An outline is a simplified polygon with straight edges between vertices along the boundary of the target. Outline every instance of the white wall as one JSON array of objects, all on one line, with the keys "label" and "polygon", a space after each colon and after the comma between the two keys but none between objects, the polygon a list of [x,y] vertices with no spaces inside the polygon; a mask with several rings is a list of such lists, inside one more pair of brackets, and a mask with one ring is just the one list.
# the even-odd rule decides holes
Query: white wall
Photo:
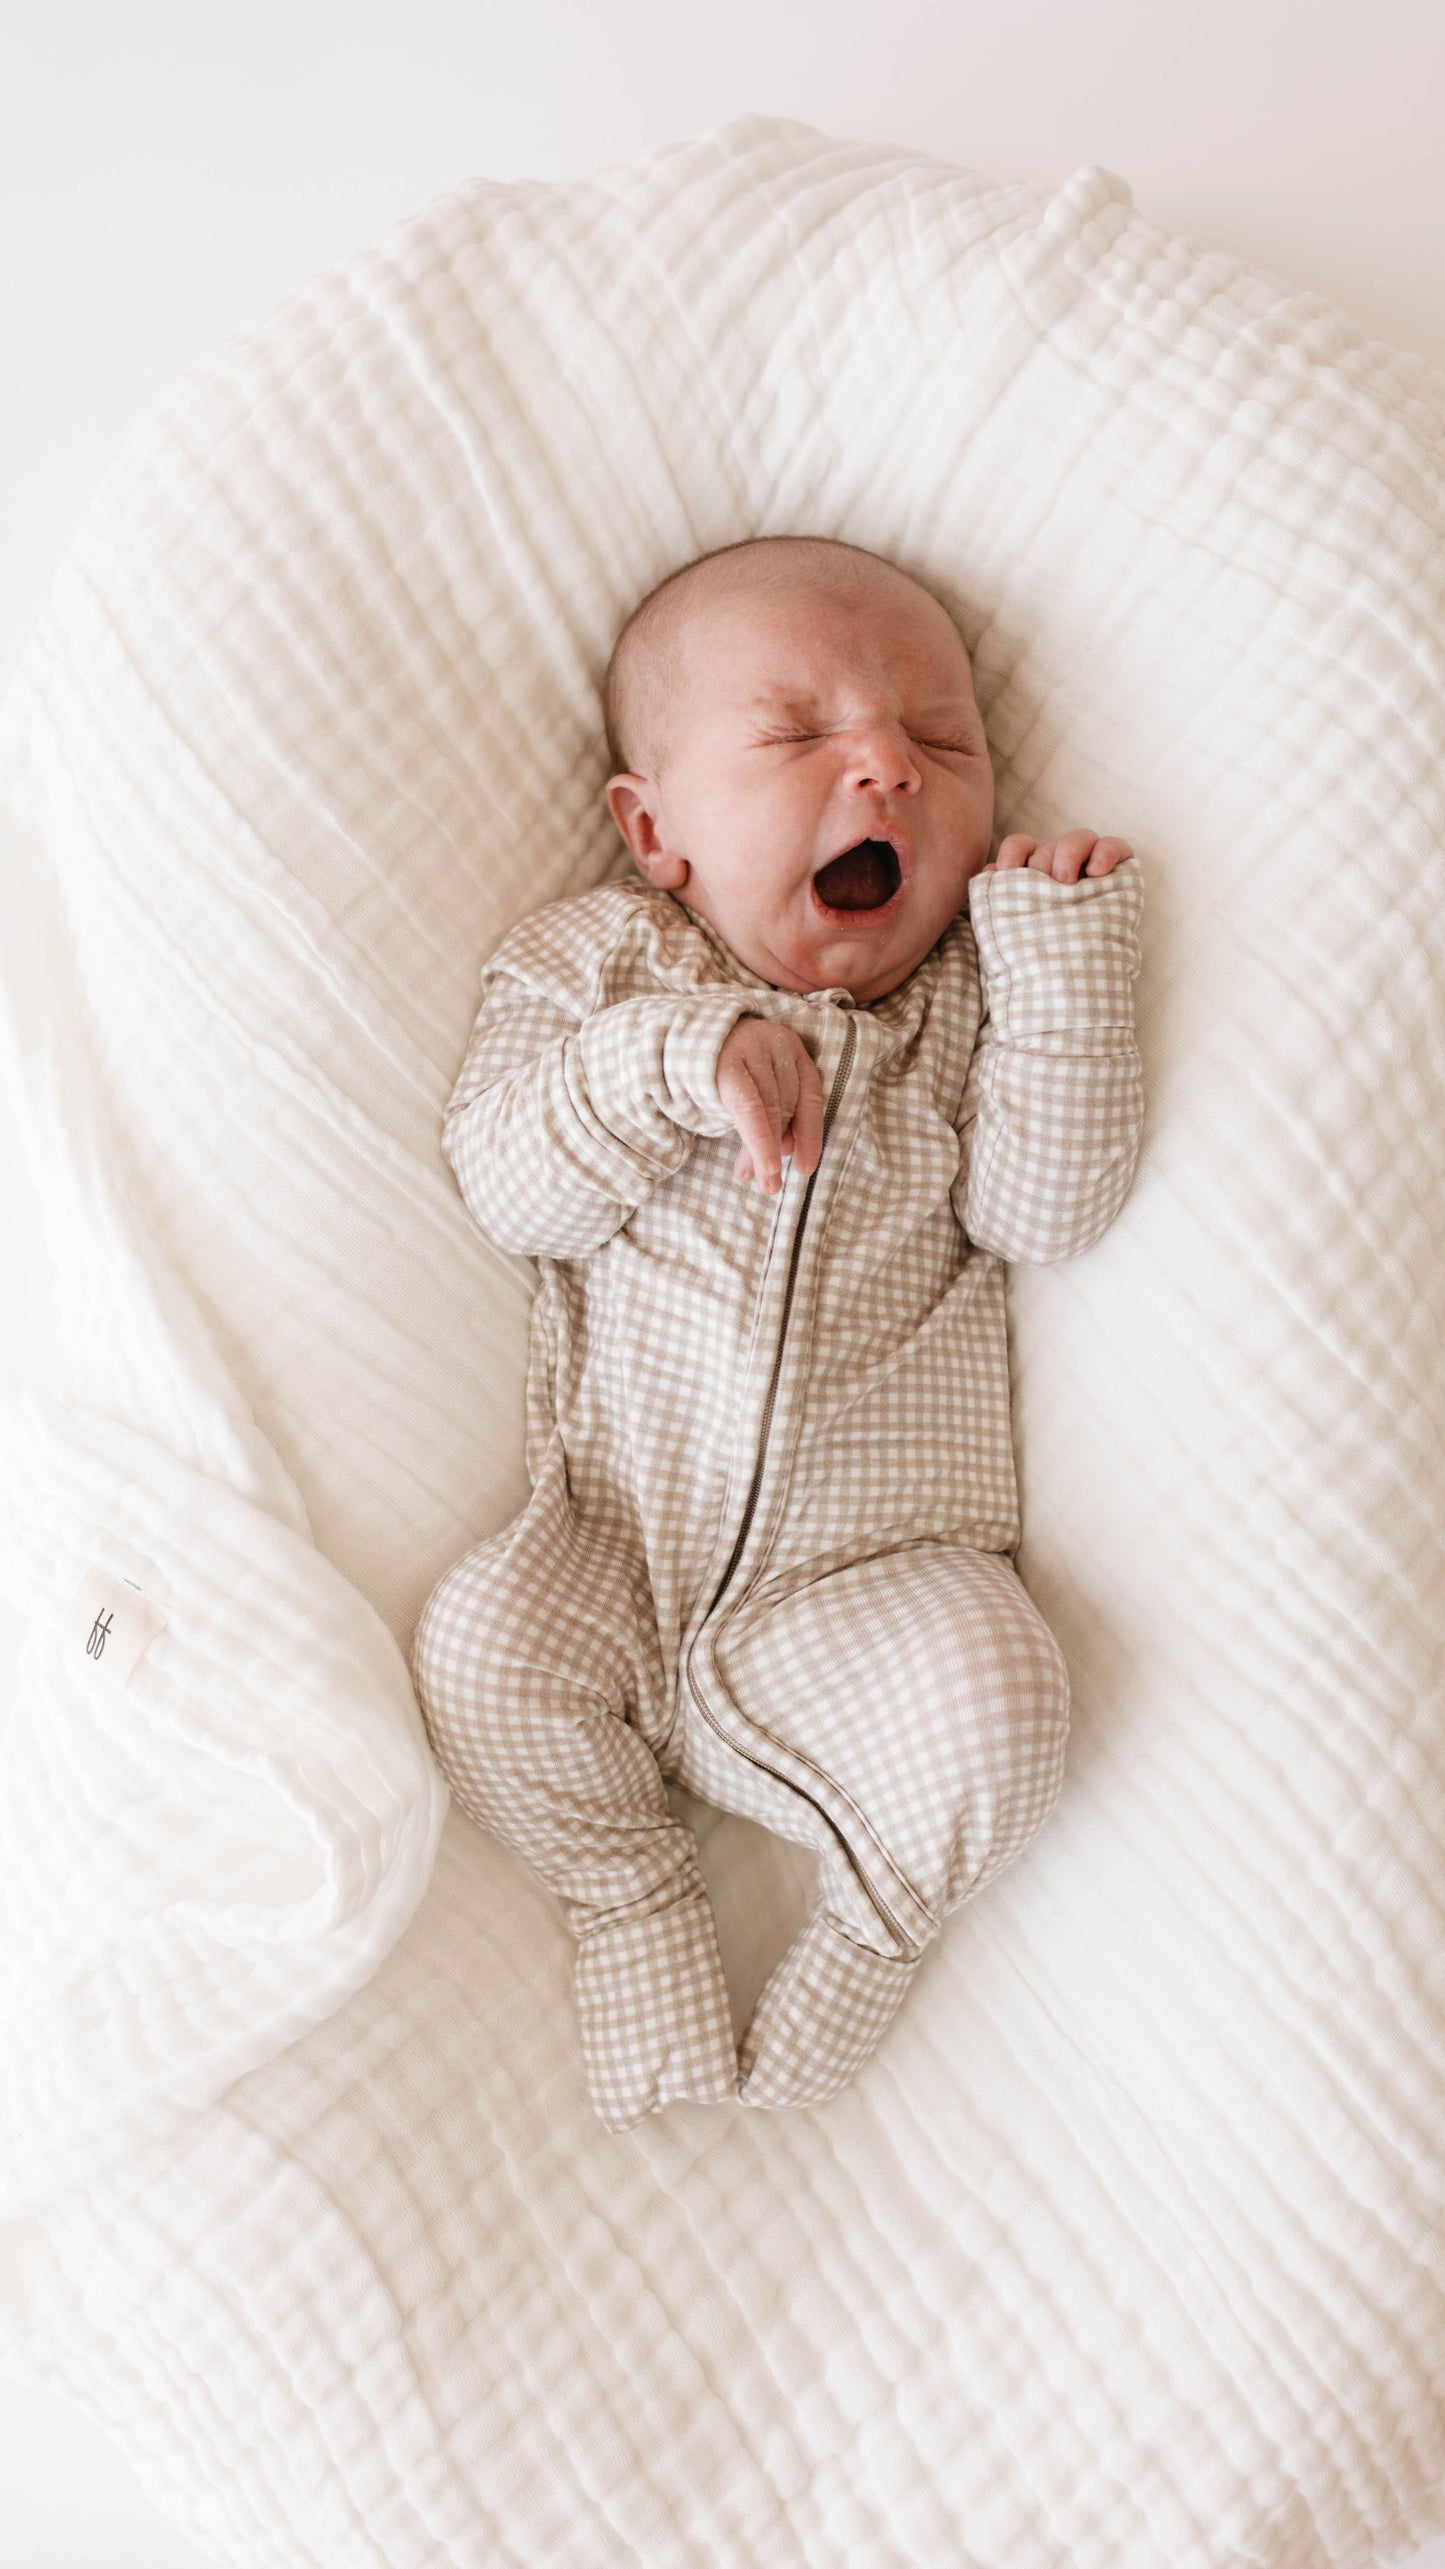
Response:
[{"label": "white wall", "polygon": [[[4,682],[81,508],[136,412],[177,373],[311,274],[465,176],[573,176],[752,111],[791,115],[838,133],[912,144],[996,175],[1055,181],[1088,160],[1122,174],[1150,219],[1288,276],[1351,308],[1373,334],[1445,359],[1445,184],[1441,148],[1445,15],[1437,0],[960,0],[404,0],[127,0],[119,7],[51,0],[11,16],[0,104],[0,351],[0,683]],[[146,2506],[128,2468],[87,2420],[36,2393],[0,2390],[6,2569],[185,2569],[197,2559]],[[45,1267],[9,1121],[0,1108],[0,1200],[20,1249],[0,1280],[0,1373],[44,1372],[49,1359]],[[0,1669],[9,1678],[16,1626],[0,1614]],[[1420,2562],[1445,2569],[1445,2542]]]}]

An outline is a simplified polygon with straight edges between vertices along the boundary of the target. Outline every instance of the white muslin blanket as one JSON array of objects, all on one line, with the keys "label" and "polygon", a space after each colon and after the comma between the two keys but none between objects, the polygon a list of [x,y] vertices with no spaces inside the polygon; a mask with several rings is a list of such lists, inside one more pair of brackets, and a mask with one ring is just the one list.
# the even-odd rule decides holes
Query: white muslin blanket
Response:
[{"label": "white muslin blanket", "polygon": [[[1050,193],[755,118],[582,184],[460,187],[262,320],[148,413],[97,494],[0,717],[0,1040],[54,1254],[63,1367],[4,1421],[0,1566],[30,1630],[1,1756],[3,2356],[101,2417],[199,2548],[255,2569],[1356,2569],[1399,2561],[1445,2520],[1445,1044],[1442,383],[1320,302],[1157,232],[1099,168]],[[1007,1276],[1024,1579],[1067,1658],[1074,1706],[1062,1798],[1031,1846],[930,1948],[892,2034],[846,2093],[794,2113],[686,2105],[610,2134],[586,2103],[558,1908],[513,1855],[447,1807],[406,1672],[414,1619],[445,1567],[524,1505],[523,1398],[533,1267],[470,1220],[439,1144],[486,957],[532,908],[628,871],[605,816],[598,688],[616,626],[646,587],[700,549],[768,531],[842,535],[914,568],[949,602],[974,653],[1005,827],[1120,831],[1151,878],[1137,1014],[1149,1110],[1129,1201],[1086,1255]],[[675,1792],[698,1833],[739,2025],[807,1908],[807,1858]]]}]

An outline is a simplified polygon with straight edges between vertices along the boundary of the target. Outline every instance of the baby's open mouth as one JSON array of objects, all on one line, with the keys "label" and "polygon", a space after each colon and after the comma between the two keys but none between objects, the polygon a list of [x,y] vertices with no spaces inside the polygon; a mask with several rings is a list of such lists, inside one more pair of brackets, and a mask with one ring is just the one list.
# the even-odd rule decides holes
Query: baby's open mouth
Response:
[{"label": "baby's open mouth", "polygon": [[845,850],[822,867],[812,880],[819,900],[830,910],[845,912],[867,912],[887,905],[900,885],[901,871],[898,855],[889,841],[868,838]]}]

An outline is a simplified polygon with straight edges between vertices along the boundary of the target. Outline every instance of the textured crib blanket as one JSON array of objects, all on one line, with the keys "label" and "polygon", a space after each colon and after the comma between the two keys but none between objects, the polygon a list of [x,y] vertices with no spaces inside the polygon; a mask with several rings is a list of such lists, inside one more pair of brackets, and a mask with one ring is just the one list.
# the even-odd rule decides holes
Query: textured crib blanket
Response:
[{"label": "textured crib blanket", "polygon": [[[460,187],[224,348],[141,422],[81,529],[3,713],[0,1038],[54,1252],[63,1368],[5,1422],[0,1570],[32,1623],[0,1774],[6,2359],[100,2414],[201,2548],[247,2569],[623,2569],[1234,2569],[1390,2563],[1445,2520],[1445,1710],[1445,1148],[1441,384],[1322,304],[1158,233],[1099,169],[1048,193],[754,119],[585,184]],[[1047,1829],[924,1956],[907,2011],[853,2088],[816,2112],[689,2106],[608,2135],[582,2093],[563,1922],[517,1861],[445,1805],[405,1669],[416,1614],[447,1564],[521,1508],[531,1261],[480,1236],[438,1146],[485,959],[529,911],[624,873],[603,808],[599,684],[615,629],[645,587],[701,548],[768,531],[839,534],[915,567],[949,602],[973,651],[1006,827],[1119,829],[1149,872],[1151,925],[1137,995],[1149,1115],[1129,1201],[1086,1256],[1009,1272],[1023,1572],[1071,1670],[1067,1785]],[[801,1913],[805,1859],[690,1801],[740,2021]]]}]

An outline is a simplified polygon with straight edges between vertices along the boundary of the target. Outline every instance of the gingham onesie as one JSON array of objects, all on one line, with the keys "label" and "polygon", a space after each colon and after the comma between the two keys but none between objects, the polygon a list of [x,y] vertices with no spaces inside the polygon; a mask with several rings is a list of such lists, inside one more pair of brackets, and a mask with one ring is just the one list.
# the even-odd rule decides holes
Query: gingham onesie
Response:
[{"label": "gingham onesie", "polygon": [[[1013,1568],[1021,1532],[1011,1436],[1002,1260],[1056,1261],[1095,1241],[1125,1199],[1140,1146],[1144,1090],[1132,1014],[1144,886],[1138,857],[1069,885],[1023,867],[975,877],[969,904],[901,987],[864,1007],[842,987],[798,995],[764,983],[679,898],[632,879],[546,905],[507,935],[484,968],[480,1009],[445,1117],[443,1147],[469,1209],[492,1242],[538,1261],[526,1399],[528,1505],[444,1575],[420,1616],[410,1657],[428,1733],[456,1797],[560,1898],[576,1941],[575,1988],[587,2089],[602,2123],[619,2132],[676,2099],[777,2106],[819,2103],[849,2081],[883,2034],[942,1919],[1012,1861],[1050,1813],[1062,1784],[1070,1696],[1063,1656]],[[813,1914],[764,1987],[739,2048],[694,1833],[670,1811],[663,1778],[818,1852]],[[744,1014],[794,1026],[818,1065],[827,1113],[819,1168],[768,1196],[732,1175],[740,1138],[716,1096],[719,1048]]]}]

